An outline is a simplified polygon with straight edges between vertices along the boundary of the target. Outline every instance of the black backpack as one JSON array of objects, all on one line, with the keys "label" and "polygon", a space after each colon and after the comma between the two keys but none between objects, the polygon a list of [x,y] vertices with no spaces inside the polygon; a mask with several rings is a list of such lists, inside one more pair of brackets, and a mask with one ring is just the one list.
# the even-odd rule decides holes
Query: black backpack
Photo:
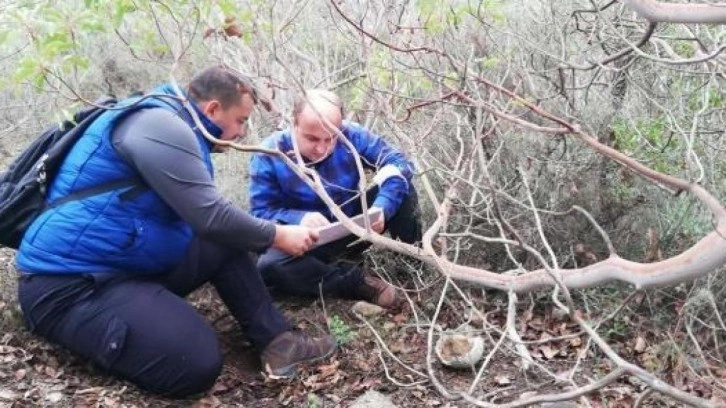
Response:
[{"label": "black backpack", "polygon": [[[139,180],[126,180],[114,181],[75,192],[52,203],[46,201],[46,191],[61,165],[67,154],[94,120],[107,110],[96,106],[90,106],[77,112],[72,119],[52,126],[46,130],[21,153],[0,176],[0,245],[17,249],[26,230],[38,215],[46,209],[69,201],[81,199],[122,187],[137,184]],[[117,102],[112,98],[105,98],[95,103],[100,106],[111,107]]]}]

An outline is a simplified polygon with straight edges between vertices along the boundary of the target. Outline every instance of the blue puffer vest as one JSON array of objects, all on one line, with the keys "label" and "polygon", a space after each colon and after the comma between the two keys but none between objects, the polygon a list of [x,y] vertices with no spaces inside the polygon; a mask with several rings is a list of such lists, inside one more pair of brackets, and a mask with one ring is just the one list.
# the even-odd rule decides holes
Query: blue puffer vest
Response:
[{"label": "blue puffer vest", "polygon": [[[122,198],[122,194],[134,187],[126,187],[59,205],[44,212],[34,221],[26,232],[16,256],[17,267],[23,273],[57,274],[72,273],[123,273],[150,274],[166,271],[181,261],[192,238],[191,228],[153,191],[148,189],[130,199]],[[139,177],[136,171],[129,166],[114,149],[111,136],[114,126],[128,114],[140,109],[161,108],[173,111],[195,131],[205,163],[212,176],[211,146],[196,128],[190,116],[178,101],[168,98],[149,98],[125,110],[113,110],[106,112],[95,121],[72,149],[50,186],[48,197],[51,202],[80,190],[117,180],[125,180]],[[197,109],[198,114],[206,128],[215,136],[221,135],[221,130]],[[168,85],[156,89],[153,93],[175,95]],[[122,101],[122,105],[131,105],[139,99]]]}]

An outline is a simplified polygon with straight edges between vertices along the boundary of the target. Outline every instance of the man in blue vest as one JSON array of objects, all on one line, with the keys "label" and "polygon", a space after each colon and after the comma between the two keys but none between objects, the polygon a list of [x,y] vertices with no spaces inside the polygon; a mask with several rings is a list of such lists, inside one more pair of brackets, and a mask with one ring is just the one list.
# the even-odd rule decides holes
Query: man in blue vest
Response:
[{"label": "man in blue vest", "polygon": [[[148,95],[120,102],[121,109],[109,110],[94,122],[72,149],[49,188],[48,199],[51,206],[35,220],[25,234],[15,261],[20,272],[19,301],[30,330],[92,361],[112,373],[150,391],[178,398],[210,389],[218,376],[223,362],[216,333],[183,297],[209,281],[261,354],[262,365],[271,377],[291,377],[297,364],[319,360],[334,352],[336,345],[330,336],[314,338],[293,329],[273,303],[250,253],[274,248],[290,255],[302,255],[318,238],[316,230],[301,226],[282,226],[252,217],[222,197],[213,182],[213,167],[210,154],[216,146],[204,136],[202,128],[218,140],[232,140],[245,135],[246,122],[258,98],[248,79],[225,67],[211,67],[193,77],[184,93],[192,109],[187,109],[171,85],[161,86]],[[53,202],[75,192],[116,180],[137,180],[133,185],[52,206]]]},{"label": "man in blue vest", "polygon": [[[293,109],[293,127],[272,135],[262,142],[263,147],[284,152],[292,161],[317,171],[328,194],[347,216],[354,216],[362,212],[359,171],[355,159],[357,154],[365,169],[375,172],[372,182],[373,187],[366,193],[367,205],[371,211],[380,210],[384,217],[370,227],[378,233],[387,230],[393,238],[413,244],[421,240],[421,229],[416,192],[412,184],[413,165],[400,151],[361,125],[343,120],[343,104],[337,95],[327,90],[311,89],[296,100]],[[259,259],[258,266],[266,283],[279,292],[295,295],[316,296],[320,293],[351,299],[361,299],[391,309],[397,309],[401,300],[392,285],[364,270],[358,262],[341,262],[342,259],[359,257],[369,244],[353,244],[357,237],[350,235],[314,249],[302,256],[292,257],[272,247]],[[250,191],[251,213],[258,217],[274,221],[281,225],[298,225],[316,228],[324,227],[337,219],[317,194],[278,157],[256,153],[251,162]],[[344,143],[340,138],[346,138],[348,143]]]}]

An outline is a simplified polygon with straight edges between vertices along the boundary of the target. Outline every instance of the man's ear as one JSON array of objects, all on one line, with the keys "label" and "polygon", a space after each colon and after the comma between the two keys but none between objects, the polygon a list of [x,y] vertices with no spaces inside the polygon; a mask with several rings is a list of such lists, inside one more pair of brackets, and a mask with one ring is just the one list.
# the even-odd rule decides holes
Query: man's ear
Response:
[{"label": "man's ear", "polygon": [[216,112],[222,108],[220,102],[216,100],[213,99],[204,103],[202,106],[202,111],[206,116],[211,118],[214,117],[215,112]]}]

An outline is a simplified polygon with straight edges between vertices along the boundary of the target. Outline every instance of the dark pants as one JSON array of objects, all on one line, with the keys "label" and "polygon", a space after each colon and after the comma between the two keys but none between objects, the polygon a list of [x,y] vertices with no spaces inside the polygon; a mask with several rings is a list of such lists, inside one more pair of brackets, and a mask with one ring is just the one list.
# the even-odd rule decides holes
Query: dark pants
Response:
[{"label": "dark pants", "polygon": [[217,336],[214,330],[183,297],[207,282],[211,282],[252,343],[261,350],[277,335],[292,328],[281,313],[273,306],[269,293],[250,256],[206,241],[194,240],[185,261],[168,273],[151,277],[129,275],[23,275],[19,284],[19,300],[30,330],[94,362],[112,374],[128,380],[149,391],[174,397],[182,397],[204,391],[213,385],[221,370],[222,358]]},{"label": "dark pants", "polygon": [[[341,262],[358,256],[371,245],[366,242],[354,243],[359,239],[355,234],[319,247],[299,257],[292,257],[275,249],[271,249],[261,256],[257,264],[266,284],[276,291],[284,294],[300,296],[316,296],[320,294],[349,299],[357,299],[359,289],[363,282],[363,272],[359,265],[354,262]],[[421,230],[420,213],[416,191],[411,186],[411,191],[394,216],[386,222],[385,227],[393,239],[397,239],[413,245],[421,240]],[[375,194],[368,194],[369,202],[375,198]]]}]

